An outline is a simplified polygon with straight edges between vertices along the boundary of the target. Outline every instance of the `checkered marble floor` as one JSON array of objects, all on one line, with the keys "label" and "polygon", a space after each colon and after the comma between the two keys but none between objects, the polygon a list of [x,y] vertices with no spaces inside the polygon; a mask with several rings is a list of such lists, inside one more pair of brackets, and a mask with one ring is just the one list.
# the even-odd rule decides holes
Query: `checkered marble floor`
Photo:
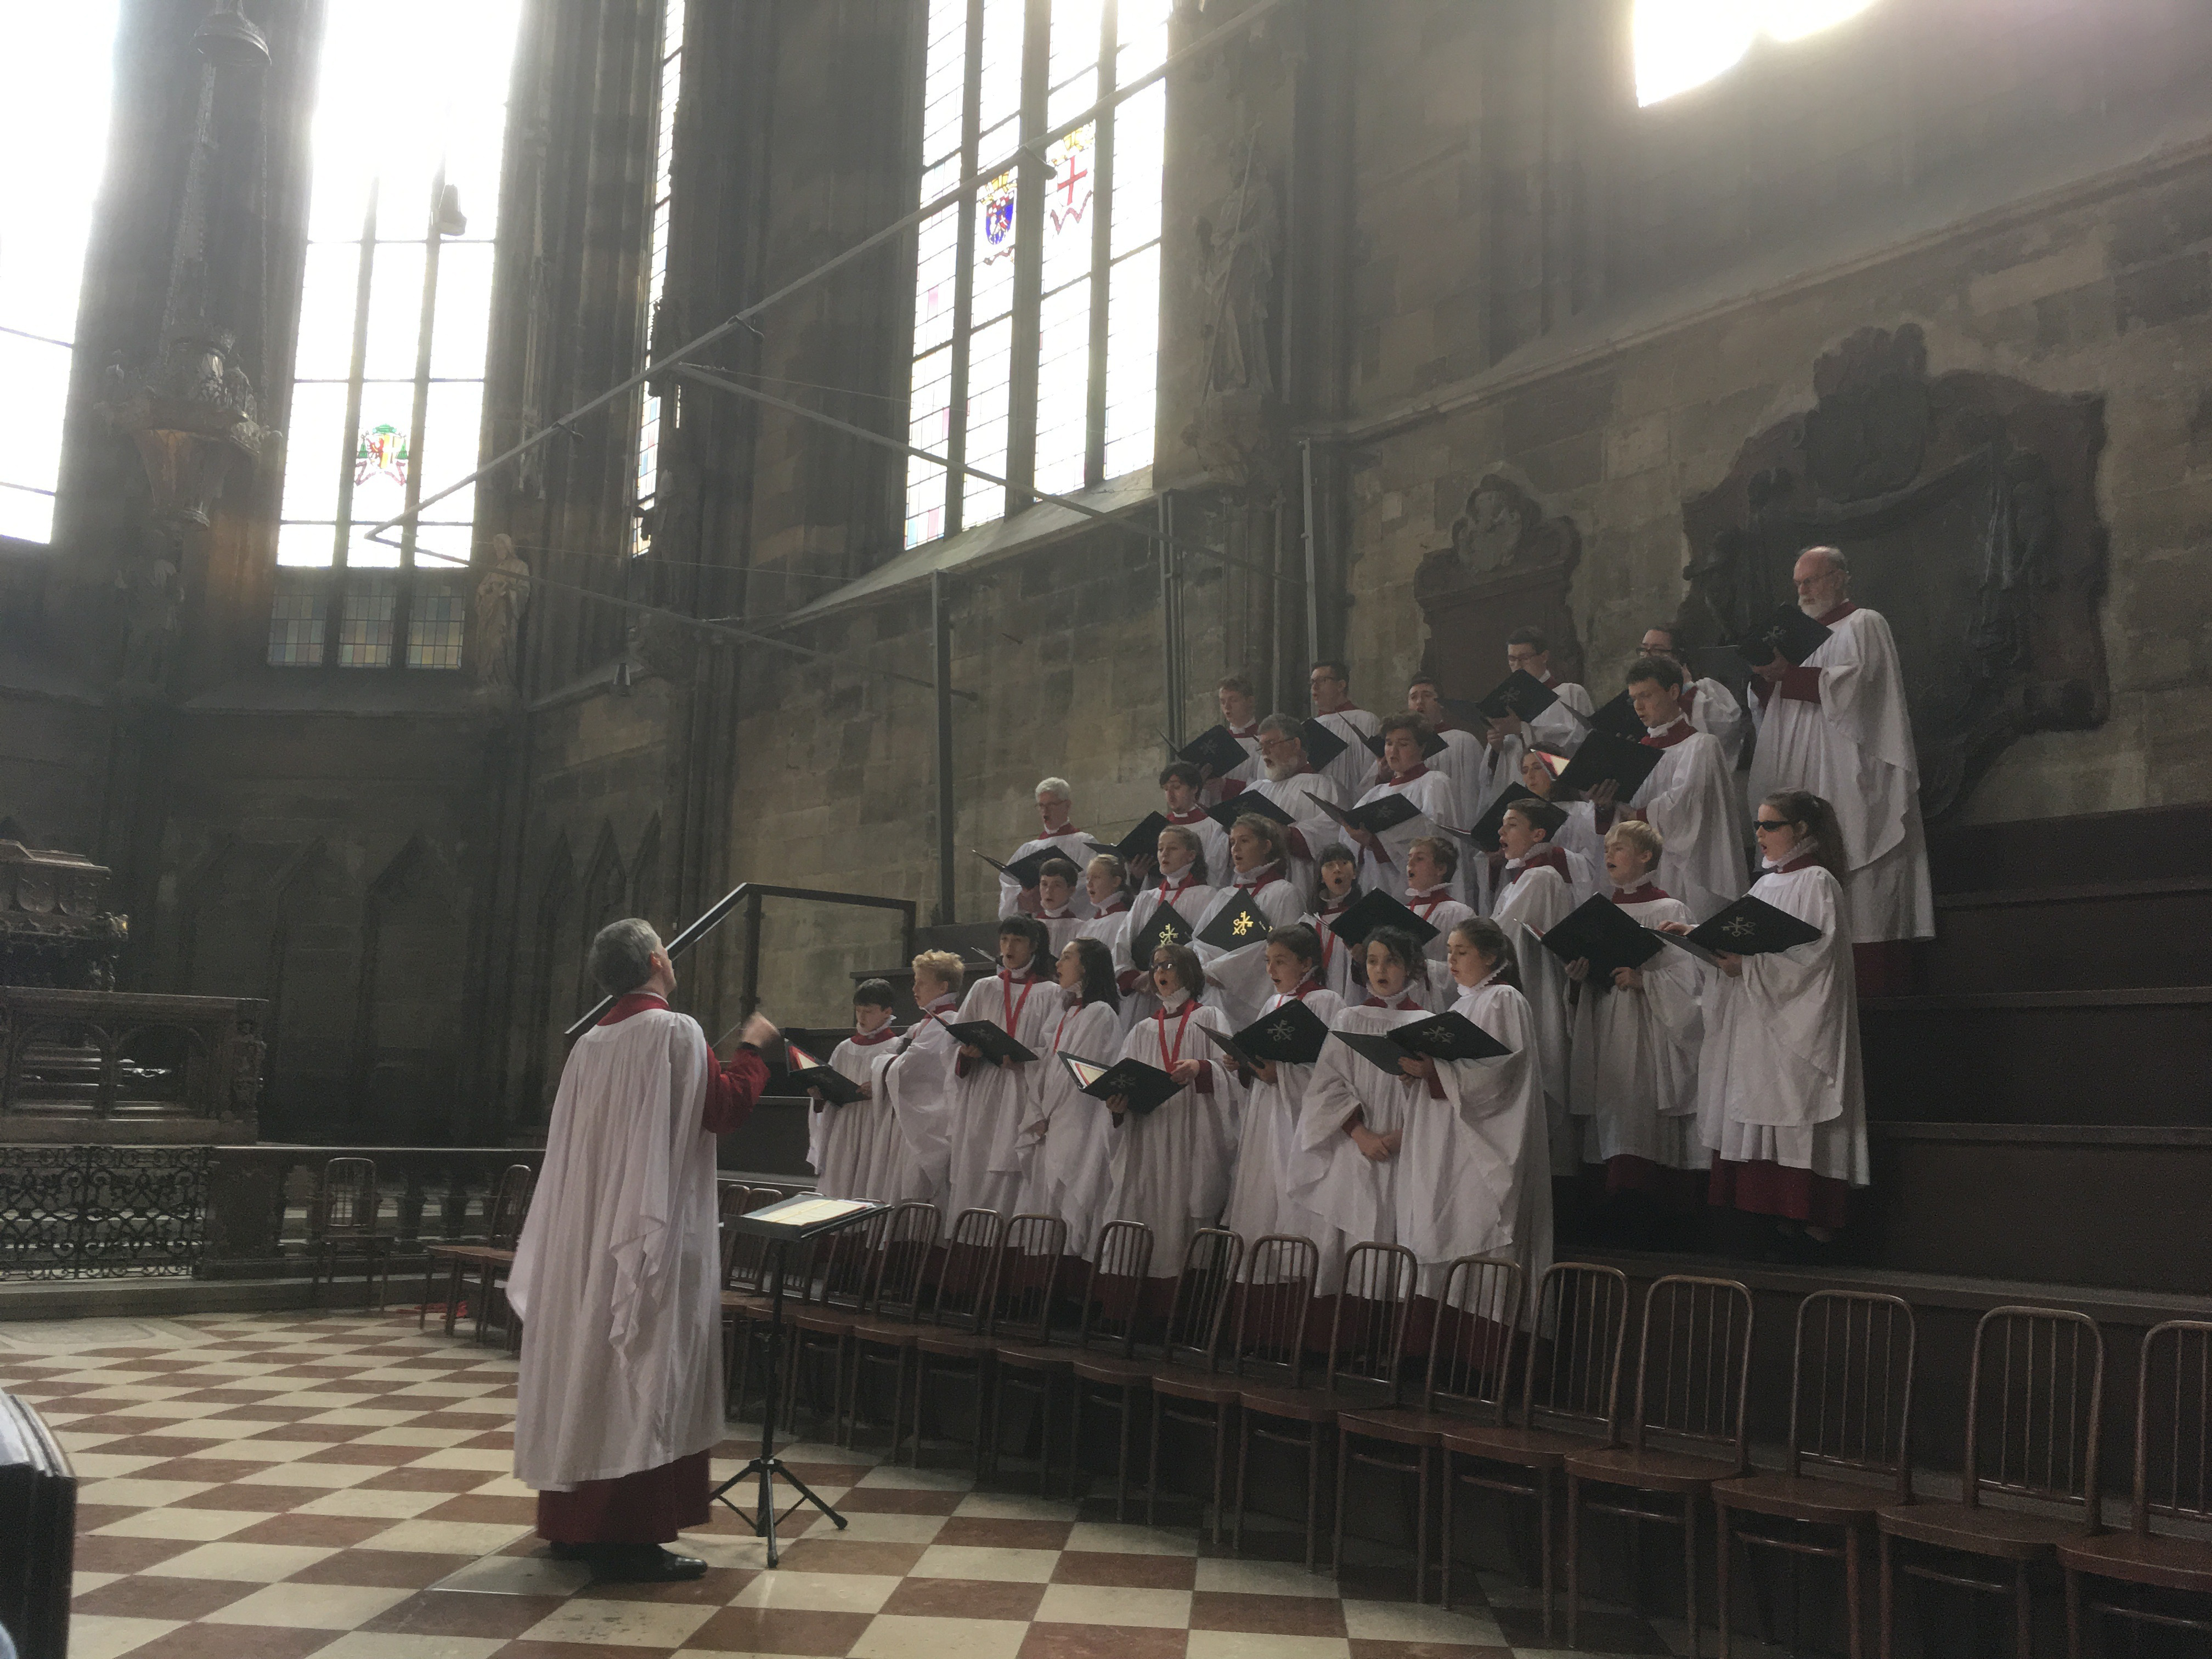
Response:
[{"label": "checkered marble floor", "polygon": [[[509,1474],[516,1366],[495,1351],[416,1328],[405,1316],[282,1314],[0,1327],[0,1387],[33,1401],[67,1446],[81,1477],[73,1659],[573,1659],[746,1653],[897,1659],[1529,1659],[1546,1651],[1530,1595],[1513,1580],[1462,1575],[1460,1611],[1417,1604],[1404,1557],[1380,1549],[1354,1550],[1338,1580],[1303,1571],[1295,1534],[1248,1531],[1243,1559],[1209,1547],[1195,1528],[1114,1524],[1111,1503],[1039,1500],[1012,1463],[990,1489],[978,1489],[950,1447],[915,1468],[879,1465],[873,1455],[801,1442],[786,1452],[797,1474],[849,1516],[848,1531],[794,1516],[780,1571],[764,1571],[763,1547],[727,1512],[679,1546],[711,1564],[702,1581],[674,1586],[591,1585],[580,1567],[550,1560],[532,1533],[533,1497]],[[1585,1651],[1668,1654],[1682,1631],[1607,1610],[1589,1617]],[[733,1424],[716,1463],[727,1474],[747,1455],[743,1425]]]}]

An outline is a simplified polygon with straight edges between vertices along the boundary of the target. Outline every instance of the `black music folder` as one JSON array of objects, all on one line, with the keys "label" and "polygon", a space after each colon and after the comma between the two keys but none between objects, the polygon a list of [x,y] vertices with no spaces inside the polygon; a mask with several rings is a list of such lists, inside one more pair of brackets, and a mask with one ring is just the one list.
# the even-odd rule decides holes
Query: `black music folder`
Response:
[{"label": "black music folder", "polygon": [[1293,1001],[1262,1016],[1231,1036],[1201,1026],[1206,1037],[1247,1070],[1254,1069],[1255,1060],[1278,1064],[1313,1065],[1329,1035],[1329,1027],[1302,1002]]},{"label": "black music folder", "polygon": [[1754,669],[1768,665],[1778,653],[1791,665],[1800,665],[1830,638],[1833,631],[1809,617],[1795,605],[1778,605],[1771,617],[1742,639],[1730,643],[1730,648]]},{"label": "black music folder", "polygon": [[1425,947],[1440,931],[1391,895],[1378,890],[1369,891],[1328,924],[1331,931],[1355,949],[1361,947],[1369,936],[1380,927],[1397,927],[1408,933]]},{"label": "black music folder", "polygon": [[1615,781],[1618,799],[1625,804],[1640,789],[1662,759],[1665,750],[1644,744],[1639,738],[1634,742],[1609,732],[1594,730],[1586,737],[1577,751],[1557,776],[1559,787],[1587,792],[1607,779]]},{"label": "black music folder", "polygon": [[985,1020],[945,1023],[945,1029],[958,1042],[979,1048],[983,1058],[995,1063],[1005,1059],[1024,1063],[1035,1060],[1037,1056],[994,1022]]},{"label": "black music folder", "polygon": [[1402,793],[1392,792],[1359,806],[1346,809],[1316,796],[1315,802],[1327,816],[1343,826],[1379,836],[1401,826],[1422,815],[1419,808]]},{"label": "black music folder", "polygon": [[1542,945],[1565,963],[1587,958],[1590,967],[1586,984],[1604,992],[1613,988],[1612,975],[1617,968],[1638,969],[1661,951],[1665,936],[1635,921],[1607,896],[1593,896],[1540,937]]},{"label": "black music folder", "polygon": [[1126,1058],[1108,1066],[1072,1055],[1061,1055],[1062,1062],[1081,1093],[1103,1102],[1117,1095],[1123,1096],[1128,1113],[1146,1116],[1182,1089],[1167,1073],[1133,1058]]},{"label": "black music folder", "polygon": [[1237,889],[1197,935],[1199,942],[1225,951],[1263,941],[1274,926],[1264,912],[1260,909],[1245,890]]},{"label": "black music folder", "polygon": [[1811,943],[1823,937],[1820,929],[1752,895],[1738,899],[1685,935],[1665,933],[1658,937],[1711,963],[1720,955],[1748,956],[1771,953]]},{"label": "black music folder", "polygon": [[838,1107],[861,1099],[860,1085],[787,1037],[785,1042],[787,1082],[799,1089],[817,1091],[827,1104]]}]

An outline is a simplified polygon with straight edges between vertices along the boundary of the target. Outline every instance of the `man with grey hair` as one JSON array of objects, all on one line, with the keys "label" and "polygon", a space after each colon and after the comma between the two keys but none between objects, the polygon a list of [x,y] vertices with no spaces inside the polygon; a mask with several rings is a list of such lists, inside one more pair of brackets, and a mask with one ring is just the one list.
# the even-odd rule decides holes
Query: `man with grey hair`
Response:
[{"label": "man with grey hair", "polygon": [[1274,714],[1258,723],[1257,741],[1266,776],[1248,787],[1246,793],[1262,797],[1290,816],[1286,830],[1292,865],[1285,873],[1304,900],[1310,900],[1315,886],[1315,860],[1321,849],[1338,839],[1340,832],[1316,802],[1341,806],[1344,800],[1332,781],[1310,765],[1303,744],[1304,721],[1291,716]]},{"label": "man with grey hair", "polygon": [[[1035,799],[1041,825],[1041,835],[1022,843],[1006,861],[1012,865],[1035,853],[1049,849],[1083,870],[1092,855],[1088,835],[1071,822],[1071,787],[1063,777],[1044,778],[1036,786]],[[1041,906],[1036,887],[1024,888],[1002,871],[1000,875],[1000,919],[1020,914],[1035,915]],[[1088,921],[1093,913],[1086,895],[1076,893],[1069,907],[1076,917]]]},{"label": "man with grey hair", "polygon": [[1932,895],[1918,792],[1917,755],[1898,653],[1885,618],[1850,601],[1849,562],[1838,549],[1817,545],[1800,554],[1792,573],[1801,610],[1832,632],[1802,664],[1792,665],[1779,653],[1755,671],[1753,710],[1758,734],[1747,789],[1754,803],[1778,789],[1808,790],[1833,805],[1845,844],[1836,851],[1845,868],[1844,911],[1851,928],[1861,994],[1900,994],[1911,989],[1910,940],[1934,936]]},{"label": "man with grey hair", "polygon": [[718,1063],[697,1021],[668,1006],[678,980],[665,950],[648,922],[630,918],[608,924],[593,938],[587,962],[592,979],[614,1006],[571,1049],[550,1115],[544,1164],[518,1247],[507,1298],[524,1330],[514,1432],[515,1478],[538,1490],[538,1528],[557,1558],[587,1561],[602,1579],[659,1583],[701,1577],[705,1562],[660,1547],[708,1519],[708,1455],[723,1434],[716,1139],[745,1120],[769,1079],[760,1050],[779,1035],[766,1018],[751,1015],[730,1060]]}]

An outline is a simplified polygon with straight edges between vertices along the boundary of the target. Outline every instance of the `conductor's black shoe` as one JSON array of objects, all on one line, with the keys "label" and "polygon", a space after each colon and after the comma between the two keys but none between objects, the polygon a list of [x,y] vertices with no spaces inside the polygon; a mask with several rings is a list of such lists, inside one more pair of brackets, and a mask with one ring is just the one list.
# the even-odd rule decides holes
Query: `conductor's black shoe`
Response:
[{"label": "conductor's black shoe", "polygon": [[553,1559],[563,1561],[584,1561],[592,1559],[598,1547],[591,1544],[567,1543],[550,1540],[547,1547],[549,1556]]},{"label": "conductor's black shoe", "polygon": [[606,1547],[595,1560],[595,1577],[601,1581],[629,1583],[673,1583],[700,1578],[707,1571],[707,1564],[700,1559],[674,1553],[656,1545]]}]

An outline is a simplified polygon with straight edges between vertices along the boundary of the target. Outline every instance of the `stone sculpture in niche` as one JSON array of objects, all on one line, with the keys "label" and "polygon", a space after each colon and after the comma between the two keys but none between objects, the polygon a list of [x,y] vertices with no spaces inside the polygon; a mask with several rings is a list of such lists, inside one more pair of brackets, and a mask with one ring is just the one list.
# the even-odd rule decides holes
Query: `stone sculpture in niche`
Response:
[{"label": "stone sculpture in niche", "polygon": [[1199,409],[1183,436],[1218,481],[1256,486],[1265,483],[1266,458],[1279,410],[1271,331],[1273,293],[1284,229],[1267,161],[1259,154],[1256,131],[1241,137],[1229,159],[1234,185],[1194,225],[1206,323]]},{"label": "stone sculpture in niche", "polygon": [[472,608],[477,653],[478,685],[490,691],[517,689],[519,683],[519,646],[521,616],[528,598],[530,568],[516,553],[512,538],[502,532],[493,537],[491,556],[477,583]]},{"label": "stone sculpture in niche", "polygon": [[1553,671],[1564,679],[1580,679],[1583,655],[1566,597],[1581,552],[1579,532],[1571,517],[1550,514],[1517,469],[1501,464],[1482,472],[1450,526],[1451,546],[1430,552],[1415,573],[1414,592],[1430,633],[1423,663],[1449,697],[1472,697],[1488,692],[1504,677],[1507,635],[1523,624],[1542,627],[1550,636]]},{"label": "stone sculpture in niche", "polygon": [[1922,331],[1910,324],[1893,331],[1863,328],[1819,359],[1814,372],[1815,407],[1752,437],[1720,485],[1685,504],[1683,517],[1692,557],[1677,633],[1686,645],[1712,645],[1747,631],[1753,619],[1790,597],[1790,568],[1798,550],[1818,542],[1842,547],[1854,565],[1854,594],[1890,620],[1903,661],[1920,762],[1923,811],[1931,820],[1960,805],[1975,781],[2013,738],[2035,730],[2094,728],[2107,717],[2110,691],[2097,611],[2105,588],[2108,538],[2094,496],[2106,425],[2101,395],[2051,393],[2003,376],[1963,370],[1929,377]]}]

